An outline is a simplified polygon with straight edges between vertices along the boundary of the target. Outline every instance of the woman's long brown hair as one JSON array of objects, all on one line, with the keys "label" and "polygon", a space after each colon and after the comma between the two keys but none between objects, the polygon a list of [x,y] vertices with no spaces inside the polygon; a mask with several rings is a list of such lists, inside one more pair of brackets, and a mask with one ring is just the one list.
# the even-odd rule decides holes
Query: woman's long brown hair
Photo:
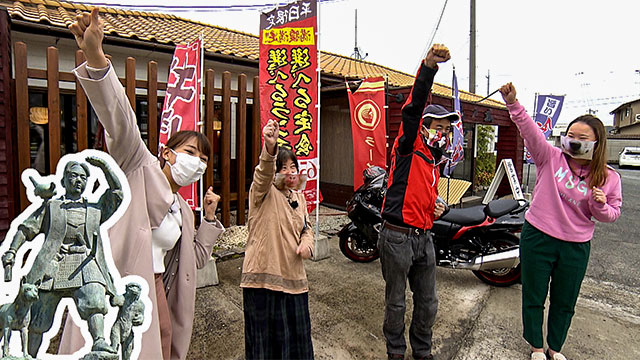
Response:
[{"label": "woman's long brown hair", "polygon": [[588,114],[580,116],[572,121],[567,128],[567,133],[573,124],[577,122],[583,123],[591,127],[595,134],[597,142],[595,146],[593,157],[590,164],[591,169],[590,174],[589,187],[601,187],[606,182],[607,176],[607,138],[605,129],[603,123],[596,117]]}]

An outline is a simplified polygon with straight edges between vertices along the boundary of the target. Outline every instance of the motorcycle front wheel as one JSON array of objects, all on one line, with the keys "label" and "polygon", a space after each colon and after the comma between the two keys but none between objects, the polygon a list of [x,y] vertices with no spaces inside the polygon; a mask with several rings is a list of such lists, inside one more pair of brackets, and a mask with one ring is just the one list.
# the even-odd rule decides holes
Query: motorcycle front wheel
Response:
[{"label": "motorcycle front wheel", "polygon": [[341,234],[339,240],[339,246],[341,251],[346,257],[355,262],[367,263],[374,261],[379,258],[379,253],[376,244],[366,239],[365,235],[357,231],[351,231],[344,234]]},{"label": "motorcycle front wheel", "polygon": [[[521,268],[519,263],[515,268],[503,268],[487,270],[473,270],[474,275],[487,284],[499,287],[507,287],[519,282],[521,277]],[[504,236],[492,240],[492,244],[495,246],[497,251],[519,245],[519,239],[514,235],[508,236],[512,234],[504,234]]]}]

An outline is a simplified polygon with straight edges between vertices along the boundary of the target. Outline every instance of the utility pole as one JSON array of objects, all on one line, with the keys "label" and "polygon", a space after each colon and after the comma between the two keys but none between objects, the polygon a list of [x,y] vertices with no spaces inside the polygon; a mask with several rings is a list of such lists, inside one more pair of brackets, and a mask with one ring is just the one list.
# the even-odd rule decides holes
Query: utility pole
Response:
[{"label": "utility pole", "polygon": [[490,92],[490,69],[488,69],[486,78],[487,80],[487,96],[489,96]]},{"label": "utility pole", "polygon": [[476,74],[476,17],[476,0],[470,0],[470,46],[469,69],[469,92],[476,94],[476,84],[475,80]]},{"label": "utility pole", "polygon": [[354,52],[352,55],[353,58],[357,60],[364,60],[368,55],[369,54],[365,54],[363,57],[361,50],[358,46],[357,41],[357,9],[355,9],[355,37],[354,48]]}]

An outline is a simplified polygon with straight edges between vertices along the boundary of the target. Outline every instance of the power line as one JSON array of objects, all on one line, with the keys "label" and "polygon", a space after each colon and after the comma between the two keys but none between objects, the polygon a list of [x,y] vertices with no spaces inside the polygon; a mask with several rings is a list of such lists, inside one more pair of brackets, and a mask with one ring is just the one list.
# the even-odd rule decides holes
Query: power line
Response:
[{"label": "power line", "polygon": [[426,56],[426,53],[432,45],[444,14],[448,1],[449,0],[445,0],[442,10],[437,23],[432,33],[427,47],[423,53],[423,57]]},{"label": "power line", "polygon": [[591,98],[587,99],[569,100],[566,102],[568,106],[567,107],[573,108],[585,106],[592,106],[615,105],[620,105],[624,102],[627,102],[624,99],[638,98],[639,95],[631,94],[629,95],[624,95],[618,96],[597,98],[593,99]]},{"label": "power line", "polygon": [[[438,29],[444,14],[448,1],[449,0],[445,0],[442,10],[437,23],[436,24],[436,25],[432,31],[429,42],[426,48],[423,50],[421,59],[425,58],[427,53],[431,47],[435,38]],[[414,70],[414,72],[417,72],[419,65]]]},{"label": "power line", "polygon": [[[623,95],[610,97],[606,97],[591,99],[590,100],[598,101],[609,100],[613,100],[625,98],[634,97],[638,97],[638,95],[636,94],[631,94],[627,95]],[[577,100],[570,100],[566,102],[568,103],[586,102],[589,100],[585,99],[579,99]]]},{"label": "power line", "polygon": [[[291,2],[276,2],[260,4],[248,4],[226,5],[154,5],[132,4],[127,4],[96,2],[90,3],[84,2],[68,1],[66,2],[77,4],[118,8],[129,9],[144,11],[150,11],[193,12],[193,11],[208,12],[238,11],[255,10],[260,10],[288,5]],[[341,2],[345,0],[316,0],[322,3]]]}]

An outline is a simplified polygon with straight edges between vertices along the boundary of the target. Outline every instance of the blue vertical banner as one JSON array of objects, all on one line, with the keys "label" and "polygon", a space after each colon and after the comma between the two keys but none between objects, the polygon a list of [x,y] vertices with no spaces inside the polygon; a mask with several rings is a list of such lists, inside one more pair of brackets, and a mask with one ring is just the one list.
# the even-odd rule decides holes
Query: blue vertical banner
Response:
[{"label": "blue vertical banner", "polygon": [[457,164],[463,160],[464,156],[464,150],[463,146],[464,138],[464,134],[462,120],[462,114],[457,81],[457,78],[454,69],[452,82],[454,103],[454,111],[458,113],[460,119],[452,124],[453,138],[450,147],[451,153],[451,159],[447,162],[443,171],[443,174],[448,177],[452,174]]},{"label": "blue vertical banner", "polygon": [[[536,113],[534,120],[540,131],[542,131],[546,139],[550,136],[560,115],[564,100],[564,95],[557,96],[555,95],[538,95]],[[533,159],[527,150],[525,153],[525,160],[529,163],[533,163]]]}]

